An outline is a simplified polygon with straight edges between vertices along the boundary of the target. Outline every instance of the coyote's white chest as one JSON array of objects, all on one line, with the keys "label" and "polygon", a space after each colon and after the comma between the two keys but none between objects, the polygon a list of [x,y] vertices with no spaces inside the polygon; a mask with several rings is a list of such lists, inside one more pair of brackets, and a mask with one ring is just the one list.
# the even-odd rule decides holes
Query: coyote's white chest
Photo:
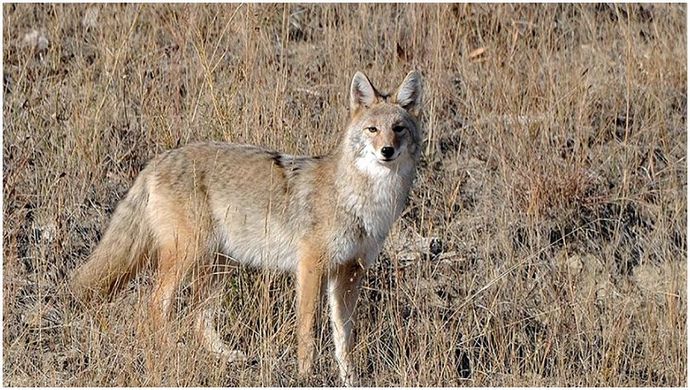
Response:
[{"label": "coyote's white chest", "polygon": [[344,234],[337,239],[336,262],[346,261],[353,257],[360,257],[370,264],[375,260],[393,224],[403,208],[409,186],[405,182],[407,178],[400,173],[409,174],[408,169],[404,172],[394,171],[385,167],[359,166],[358,161],[357,169],[370,177],[369,184],[364,188],[351,188],[340,193],[345,211],[353,218],[353,226],[349,226]]},{"label": "coyote's white chest", "polygon": [[392,225],[402,210],[408,194],[410,177],[412,169],[411,164],[403,163],[396,167],[389,168],[365,158],[356,159],[356,168],[371,178],[369,187],[358,192],[354,191],[351,201],[354,209],[358,211],[357,213],[364,223],[364,227],[369,234],[381,240],[385,239]]},{"label": "coyote's white chest", "polygon": [[351,209],[360,220],[367,236],[382,242],[386,238],[391,227],[398,215],[404,201],[405,194],[401,193],[402,185],[400,178],[393,175],[389,175],[378,180],[369,190],[362,193],[353,192],[350,196]]}]

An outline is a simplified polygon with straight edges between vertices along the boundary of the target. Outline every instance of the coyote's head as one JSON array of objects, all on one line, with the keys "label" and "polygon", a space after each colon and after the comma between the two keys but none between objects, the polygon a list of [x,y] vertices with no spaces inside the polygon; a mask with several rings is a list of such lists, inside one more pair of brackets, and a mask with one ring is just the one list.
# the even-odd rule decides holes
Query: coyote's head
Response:
[{"label": "coyote's head", "polygon": [[421,105],[422,85],[420,73],[412,70],[405,78],[394,94],[386,95],[379,93],[366,76],[358,71],[353,78],[350,91],[350,102],[351,118],[345,141],[347,153],[354,153],[355,163],[358,168],[368,173],[386,173],[412,167],[419,156],[421,136],[418,121]]}]

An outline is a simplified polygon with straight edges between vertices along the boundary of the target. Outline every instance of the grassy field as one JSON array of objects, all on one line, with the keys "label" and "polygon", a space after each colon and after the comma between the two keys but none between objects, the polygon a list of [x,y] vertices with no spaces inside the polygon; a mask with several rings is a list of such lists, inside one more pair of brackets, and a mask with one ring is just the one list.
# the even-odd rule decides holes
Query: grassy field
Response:
[{"label": "grassy field", "polygon": [[376,265],[367,274],[356,320],[354,361],[363,386],[686,386],[687,346],[686,5],[96,5],[3,5],[3,52],[3,384],[7,386],[324,386],[339,385],[325,309],[319,321],[316,371],[307,382],[297,381],[293,281],[291,276],[240,267],[228,269],[218,324],[227,342],[250,355],[250,364],[229,364],[206,354],[188,331],[191,319],[187,290],[181,292],[173,348],[159,349],[142,333],[153,274],[145,271],[112,299],[88,308],[76,306],[66,286],[66,277],[93,250],[114,209],[148,159],[165,150],[201,140],[257,144],[296,154],[321,154],[334,147],[347,121],[348,89],[353,74],[362,69],[383,91],[394,87],[415,67],[425,75],[424,154],[410,202],[393,230]]}]

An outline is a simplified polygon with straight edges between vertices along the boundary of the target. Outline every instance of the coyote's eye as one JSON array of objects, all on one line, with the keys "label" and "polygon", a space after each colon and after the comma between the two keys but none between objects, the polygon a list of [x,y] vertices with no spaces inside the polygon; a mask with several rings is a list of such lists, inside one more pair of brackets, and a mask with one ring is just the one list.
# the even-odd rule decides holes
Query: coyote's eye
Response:
[{"label": "coyote's eye", "polygon": [[372,126],[373,127],[367,127],[366,130],[367,130],[371,133],[375,133],[379,131],[378,130],[377,128]]},{"label": "coyote's eye", "polygon": [[406,130],[406,127],[402,126],[396,126],[392,128],[395,133],[400,133]]}]

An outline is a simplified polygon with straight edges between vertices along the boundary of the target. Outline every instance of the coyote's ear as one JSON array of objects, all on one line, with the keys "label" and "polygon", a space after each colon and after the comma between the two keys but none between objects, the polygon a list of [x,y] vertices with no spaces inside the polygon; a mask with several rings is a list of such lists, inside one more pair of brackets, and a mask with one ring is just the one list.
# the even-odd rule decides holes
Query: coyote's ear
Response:
[{"label": "coyote's ear", "polygon": [[351,112],[353,113],[362,107],[369,107],[377,101],[379,94],[369,80],[363,73],[358,71],[354,76],[351,84],[350,97],[350,104]]},{"label": "coyote's ear", "polygon": [[394,96],[394,102],[404,108],[411,114],[415,116],[418,116],[421,107],[422,91],[422,82],[421,75],[416,71],[409,72],[404,80],[398,88]]}]

